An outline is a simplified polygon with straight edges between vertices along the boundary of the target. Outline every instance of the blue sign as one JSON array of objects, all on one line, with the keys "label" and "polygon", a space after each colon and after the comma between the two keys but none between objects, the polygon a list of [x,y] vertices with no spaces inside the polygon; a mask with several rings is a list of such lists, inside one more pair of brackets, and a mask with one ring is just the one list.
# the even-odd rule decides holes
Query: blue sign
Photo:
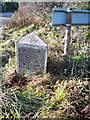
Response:
[{"label": "blue sign", "polygon": [[[56,27],[57,27],[61,25],[68,25],[66,24],[77,25],[90,25],[90,10],[83,10],[73,9],[70,11],[69,12],[67,8],[53,8],[52,13],[52,25]],[[69,21],[72,21],[69,23],[68,22],[68,19],[72,19],[70,20]]]}]

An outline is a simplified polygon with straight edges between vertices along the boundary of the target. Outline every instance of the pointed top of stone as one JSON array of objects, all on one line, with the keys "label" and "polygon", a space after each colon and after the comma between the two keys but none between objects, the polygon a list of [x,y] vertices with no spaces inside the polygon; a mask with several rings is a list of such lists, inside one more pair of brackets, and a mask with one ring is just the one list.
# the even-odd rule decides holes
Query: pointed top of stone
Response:
[{"label": "pointed top of stone", "polygon": [[47,47],[47,44],[38,37],[35,33],[36,32],[33,32],[25,36],[21,39],[18,41],[17,42],[24,45],[29,45],[42,46],[42,47],[45,46]]}]

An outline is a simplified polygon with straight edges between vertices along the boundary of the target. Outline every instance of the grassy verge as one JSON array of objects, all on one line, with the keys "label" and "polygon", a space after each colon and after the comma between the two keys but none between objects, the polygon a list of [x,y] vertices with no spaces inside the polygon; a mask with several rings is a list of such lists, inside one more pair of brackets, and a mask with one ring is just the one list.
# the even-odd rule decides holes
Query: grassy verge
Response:
[{"label": "grassy verge", "polygon": [[[3,66],[2,71],[3,75],[2,88],[2,93],[0,96],[2,101],[1,102],[1,106],[2,114],[0,119],[5,119],[5,118],[9,119],[24,118],[28,120],[32,119],[49,118],[58,118],[62,120],[80,120],[90,119],[90,115],[89,113],[85,115],[81,114],[81,110],[90,102],[90,67],[89,69],[90,63],[90,47],[89,49],[90,41],[89,43],[90,36],[88,32],[90,28],[84,27],[74,27],[72,31],[74,31],[72,37],[71,43],[70,44],[70,48],[69,55],[65,56],[62,56],[63,52],[65,29],[65,28],[61,27],[56,29],[51,27],[49,23],[44,26],[39,26],[35,24],[31,24],[30,26],[19,29],[4,28],[2,34],[0,35],[2,39],[2,43],[0,44],[0,48],[2,52],[2,64]],[[17,74],[16,71],[15,50],[15,41],[32,32],[32,31],[36,32],[37,35],[48,44],[48,59],[47,74],[41,75],[43,74],[29,75],[28,73],[22,74]],[[79,35],[75,36],[74,36],[77,30],[78,30]],[[51,17],[47,19],[51,19]]]}]

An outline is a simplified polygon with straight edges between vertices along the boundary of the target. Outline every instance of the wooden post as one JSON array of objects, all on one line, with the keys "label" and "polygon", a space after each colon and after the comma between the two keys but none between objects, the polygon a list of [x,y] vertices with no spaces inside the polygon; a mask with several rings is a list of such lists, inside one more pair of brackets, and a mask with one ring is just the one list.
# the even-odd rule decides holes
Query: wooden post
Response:
[{"label": "wooden post", "polygon": [[71,36],[71,30],[72,16],[72,8],[68,8],[67,11],[67,18],[66,22],[67,20],[66,29],[65,40],[64,51],[64,55],[66,55],[68,53],[70,40]]}]

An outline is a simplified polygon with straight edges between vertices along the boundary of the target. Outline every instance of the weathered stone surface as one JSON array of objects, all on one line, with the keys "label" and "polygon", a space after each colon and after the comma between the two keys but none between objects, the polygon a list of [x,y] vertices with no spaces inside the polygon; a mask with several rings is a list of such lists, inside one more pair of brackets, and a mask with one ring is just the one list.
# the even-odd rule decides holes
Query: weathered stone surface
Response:
[{"label": "weathered stone surface", "polygon": [[39,72],[46,73],[47,61],[47,55],[48,49],[47,44],[40,39],[34,32],[33,32],[29,34],[24,37],[20,40],[16,42],[15,47],[16,45],[16,57],[17,67],[16,69],[18,73],[25,72],[34,73]]}]

